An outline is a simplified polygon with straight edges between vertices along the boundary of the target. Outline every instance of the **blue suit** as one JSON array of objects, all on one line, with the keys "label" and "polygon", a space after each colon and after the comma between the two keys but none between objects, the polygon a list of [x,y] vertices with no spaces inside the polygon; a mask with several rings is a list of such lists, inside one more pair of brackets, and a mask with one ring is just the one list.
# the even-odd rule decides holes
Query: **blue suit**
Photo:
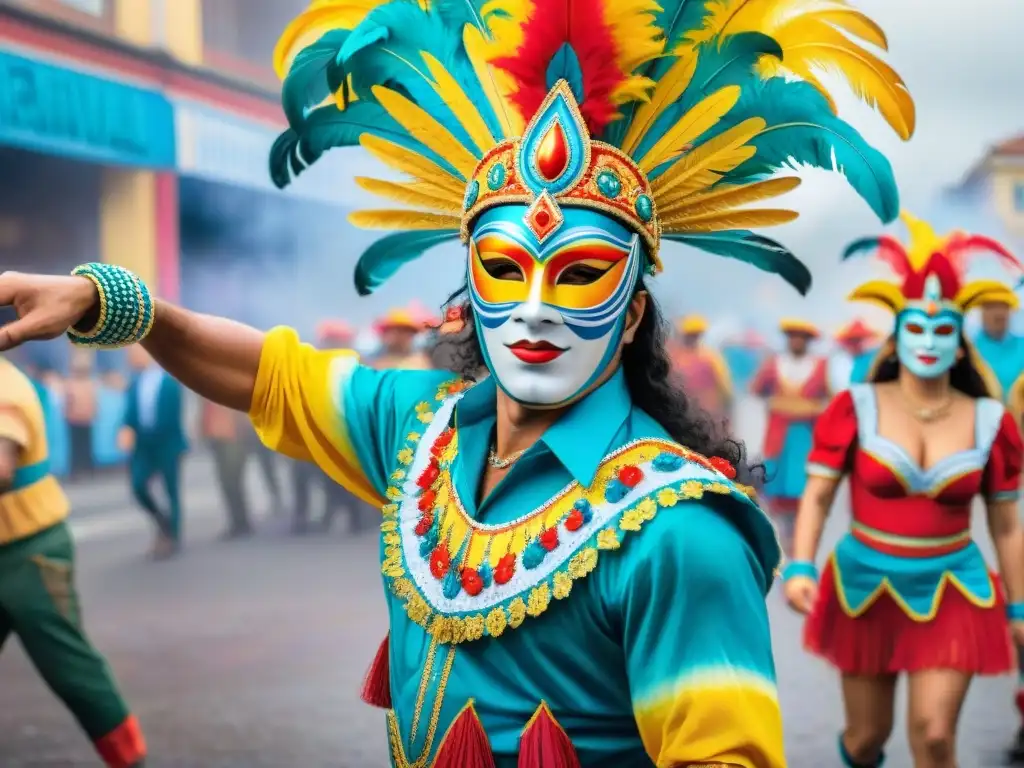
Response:
[{"label": "blue suit", "polygon": [[[134,378],[128,389],[124,424],[135,433],[135,442],[130,460],[132,491],[137,501],[156,521],[162,533],[176,541],[180,539],[181,518],[180,501],[180,459],[188,448],[183,423],[183,389],[180,383],[164,372],[156,391],[151,413],[143,414],[140,402],[143,394],[140,387],[144,373]],[[165,513],[159,509],[149,489],[149,483],[157,475],[165,485],[170,508]]]}]

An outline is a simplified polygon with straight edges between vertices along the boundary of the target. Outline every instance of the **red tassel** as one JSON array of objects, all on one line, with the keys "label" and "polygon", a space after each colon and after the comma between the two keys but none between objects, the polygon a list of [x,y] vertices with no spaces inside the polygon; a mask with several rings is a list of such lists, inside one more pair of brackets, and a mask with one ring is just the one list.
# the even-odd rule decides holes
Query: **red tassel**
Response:
[{"label": "red tassel", "polygon": [[392,702],[390,690],[389,643],[389,635],[388,634],[381,643],[371,666],[366,676],[361,693],[361,700],[372,706],[388,709],[392,709]]},{"label": "red tassel", "polygon": [[518,768],[580,768],[580,764],[575,748],[563,728],[558,724],[546,703],[542,702],[532,717],[521,735]]},{"label": "red tassel", "polygon": [[443,738],[432,768],[495,768],[495,763],[488,739],[471,700],[456,718]]}]

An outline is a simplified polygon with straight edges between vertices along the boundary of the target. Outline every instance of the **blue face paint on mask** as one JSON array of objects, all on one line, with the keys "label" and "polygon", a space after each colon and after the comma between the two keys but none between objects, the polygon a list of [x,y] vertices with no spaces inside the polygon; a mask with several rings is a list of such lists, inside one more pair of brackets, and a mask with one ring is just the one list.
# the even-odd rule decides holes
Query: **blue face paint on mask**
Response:
[{"label": "blue face paint on mask", "polygon": [[897,319],[896,346],[899,363],[916,376],[926,379],[939,377],[947,373],[957,362],[960,346],[962,315],[951,309],[941,309],[936,315],[931,315],[920,309],[910,308],[900,313]]}]

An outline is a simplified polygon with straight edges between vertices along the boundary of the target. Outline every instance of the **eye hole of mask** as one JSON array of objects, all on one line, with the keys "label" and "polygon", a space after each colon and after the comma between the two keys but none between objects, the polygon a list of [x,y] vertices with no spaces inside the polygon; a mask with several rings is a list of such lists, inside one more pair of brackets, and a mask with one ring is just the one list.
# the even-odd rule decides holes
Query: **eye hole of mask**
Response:
[{"label": "eye hole of mask", "polygon": [[935,335],[946,337],[954,334],[956,329],[952,324],[945,324],[935,327]]},{"label": "eye hole of mask", "polygon": [[485,259],[481,262],[484,269],[492,278],[499,280],[518,282],[525,282],[525,277],[521,267],[513,260],[501,257]]},{"label": "eye hole of mask", "polygon": [[606,274],[614,266],[608,262],[596,261],[580,262],[568,266],[559,274],[556,280],[556,285],[573,285],[580,286],[594,283]]},{"label": "eye hole of mask", "polygon": [[919,335],[924,333],[924,328],[920,324],[914,323],[908,323],[903,327],[907,332],[912,334]]}]

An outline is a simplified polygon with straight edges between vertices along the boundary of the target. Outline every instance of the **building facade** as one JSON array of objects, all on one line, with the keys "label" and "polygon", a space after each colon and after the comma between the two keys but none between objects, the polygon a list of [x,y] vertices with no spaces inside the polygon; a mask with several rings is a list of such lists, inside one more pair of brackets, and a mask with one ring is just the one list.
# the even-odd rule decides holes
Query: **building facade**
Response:
[{"label": "building facade", "polygon": [[198,207],[189,197],[212,185],[265,197],[256,210],[308,199],[327,206],[346,206],[350,193],[314,169],[284,194],[273,187],[266,172],[269,148],[284,122],[270,56],[277,36],[288,21],[307,6],[306,0],[0,0],[0,266],[61,272],[82,261],[100,260],[127,266],[145,278],[165,298],[180,299],[188,257],[182,253],[192,222],[182,212]]},{"label": "building facade", "polygon": [[969,172],[961,183],[951,193],[956,201],[975,206],[996,216],[1000,224],[1015,242],[1024,244],[1024,134],[994,145]]}]

